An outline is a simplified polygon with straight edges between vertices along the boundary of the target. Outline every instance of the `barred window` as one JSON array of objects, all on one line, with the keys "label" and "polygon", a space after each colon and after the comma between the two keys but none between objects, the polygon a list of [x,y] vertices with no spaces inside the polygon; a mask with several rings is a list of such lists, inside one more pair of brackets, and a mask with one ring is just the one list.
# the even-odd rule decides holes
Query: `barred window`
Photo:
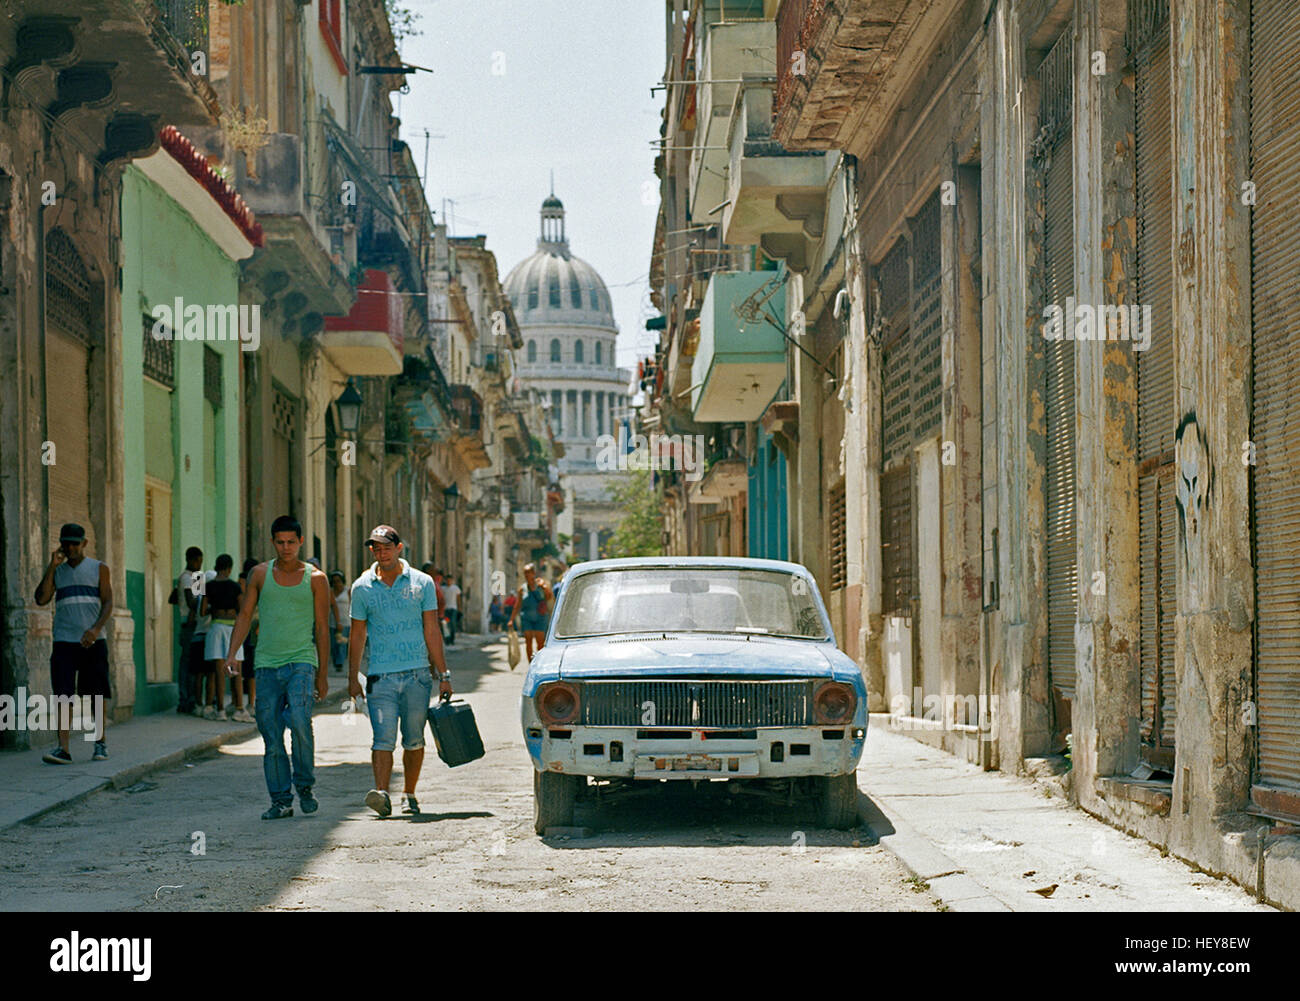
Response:
[{"label": "barred window", "polygon": [[155,338],[153,334],[155,319],[151,314],[142,314],[143,374],[170,389],[175,389],[175,348],[174,341],[170,339],[173,332],[169,330],[165,339]]}]

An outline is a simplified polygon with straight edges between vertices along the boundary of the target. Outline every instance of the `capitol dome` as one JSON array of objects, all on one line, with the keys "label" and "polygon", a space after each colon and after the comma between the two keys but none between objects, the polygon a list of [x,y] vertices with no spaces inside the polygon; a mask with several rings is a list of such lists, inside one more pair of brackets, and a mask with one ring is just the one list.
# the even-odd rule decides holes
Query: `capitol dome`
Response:
[{"label": "capitol dome", "polygon": [[571,253],[565,233],[563,204],[553,193],[543,203],[541,211],[541,232],[536,251],[513,268],[505,280],[504,288],[511,301],[517,319],[521,325],[557,324],[566,326],[616,328],[609,293],[602,279],[591,265]]}]

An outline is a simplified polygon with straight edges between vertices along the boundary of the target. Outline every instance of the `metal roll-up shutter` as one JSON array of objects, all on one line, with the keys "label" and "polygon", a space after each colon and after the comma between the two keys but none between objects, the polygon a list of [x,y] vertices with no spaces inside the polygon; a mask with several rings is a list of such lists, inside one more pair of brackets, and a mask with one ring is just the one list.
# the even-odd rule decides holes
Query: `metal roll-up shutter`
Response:
[{"label": "metal roll-up shutter", "polygon": [[1137,228],[1135,303],[1144,310],[1149,306],[1151,323],[1149,347],[1136,353],[1138,410],[1140,659],[1142,702],[1140,725],[1146,761],[1166,769],[1173,764],[1176,688],[1174,621],[1176,613],[1176,504],[1173,476],[1174,442],[1177,423],[1174,396],[1172,200],[1172,178],[1170,49],[1167,4],[1138,4],[1142,17],[1131,22],[1129,41],[1135,68],[1135,144]]},{"label": "metal roll-up shutter", "polygon": [[[1064,337],[1045,342],[1046,508],[1046,583],[1049,678],[1064,698],[1072,699],[1076,680],[1074,630],[1077,617],[1078,591],[1076,509],[1075,340]],[[1063,311],[1067,331],[1071,320],[1067,300],[1074,295],[1074,225],[1072,169],[1071,29],[1064,31],[1038,69],[1043,124],[1048,131],[1047,160],[1044,178],[1044,305],[1055,305]]]},{"label": "metal roll-up shutter", "polygon": [[1251,177],[1258,195],[1252,215],[1252,308],[1254,363],[1253,439],[1255,443],[1254,504],[1257,626],[1256,647],[1256,695],[1258,718],[1257,806],[1294,816],[1300,808],[1300,557],[1300,447],[1296,444],[1300,422],[1300,205],[1294,195],[1300,184],[1300,28],[1300,11],[1294,4],[1257,1],[1253,6],[1251,30]]},{"label": "metal roll-up shutter", "polygon": [[911,456],[913,440],[912,341],[910,326],[910,269],[906,239],[899,239],[877,267],[878,308],[883,325],[882,364],[882,439],[881,514],[882,614],[910,616],[913,590]]},{"label": "metal roll-up shutter", "polygon": [[53,462],[48,465],[49,521],[55,532],[62,523],[75,522],[90,531],[90,438],[89,347],[91,340],[91,287],[87,270],[69,236],[57,228],[46,236],[45,253],[46,324],[46,400],[49,441],[54,444]]}]

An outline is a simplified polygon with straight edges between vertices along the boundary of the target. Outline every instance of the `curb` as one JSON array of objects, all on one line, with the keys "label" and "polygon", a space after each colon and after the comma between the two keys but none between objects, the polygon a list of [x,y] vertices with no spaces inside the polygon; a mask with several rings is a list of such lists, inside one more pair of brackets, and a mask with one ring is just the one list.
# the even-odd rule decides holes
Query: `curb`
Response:
[{"label": "curb", "polygon": [[[134,784],[150,774],[178,764],[228,743],[257,736],[259,732],[256,725],[244,724],[221,733],[204,737],[191,744],[148,761],[129,766],[105,778],[97,784],[45,805],[21,817],[5,821],[0,827],[1,831],[39,818],[49,813],[77,803],[100,791],[110,788],[120,791]],[[313,706],[313,716],[326,707],[343,701],[348,695],[345,687],[331,691]]]},{"label": "curb", "polygon": [[928,883],[931,891],[953,912],[1009,912],[1013,909],[991,894],[989,890],[965,872],[910,825],[885,809],[881,804],[862,791],[859,787],[859,814],[879,844],[892,852],[915,877]]}]

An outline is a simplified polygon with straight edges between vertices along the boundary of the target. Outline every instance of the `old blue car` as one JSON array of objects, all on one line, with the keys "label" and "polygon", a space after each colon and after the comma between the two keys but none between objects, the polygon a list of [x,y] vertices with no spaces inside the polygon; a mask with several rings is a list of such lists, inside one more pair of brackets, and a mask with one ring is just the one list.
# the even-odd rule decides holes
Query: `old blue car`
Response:
[{"label": "old blue car", "polygon": [[665,781],[742,783],[732,790],[762,792],[788,801],[796,795],[816,796],[822,826],[845,829],[858,822],[855,770],[863,750],[868,717],[864,682],[857,665],[839,650],[814,580],[804,567],[790,562],[724,557],[661,557],[593,561],[575,566],[567,576],[542,649],[533,657],[521,694],[521,719],[526,745],[534,766],[535,831],[572,824],[575,801],[596,786],[600,795]]}]

